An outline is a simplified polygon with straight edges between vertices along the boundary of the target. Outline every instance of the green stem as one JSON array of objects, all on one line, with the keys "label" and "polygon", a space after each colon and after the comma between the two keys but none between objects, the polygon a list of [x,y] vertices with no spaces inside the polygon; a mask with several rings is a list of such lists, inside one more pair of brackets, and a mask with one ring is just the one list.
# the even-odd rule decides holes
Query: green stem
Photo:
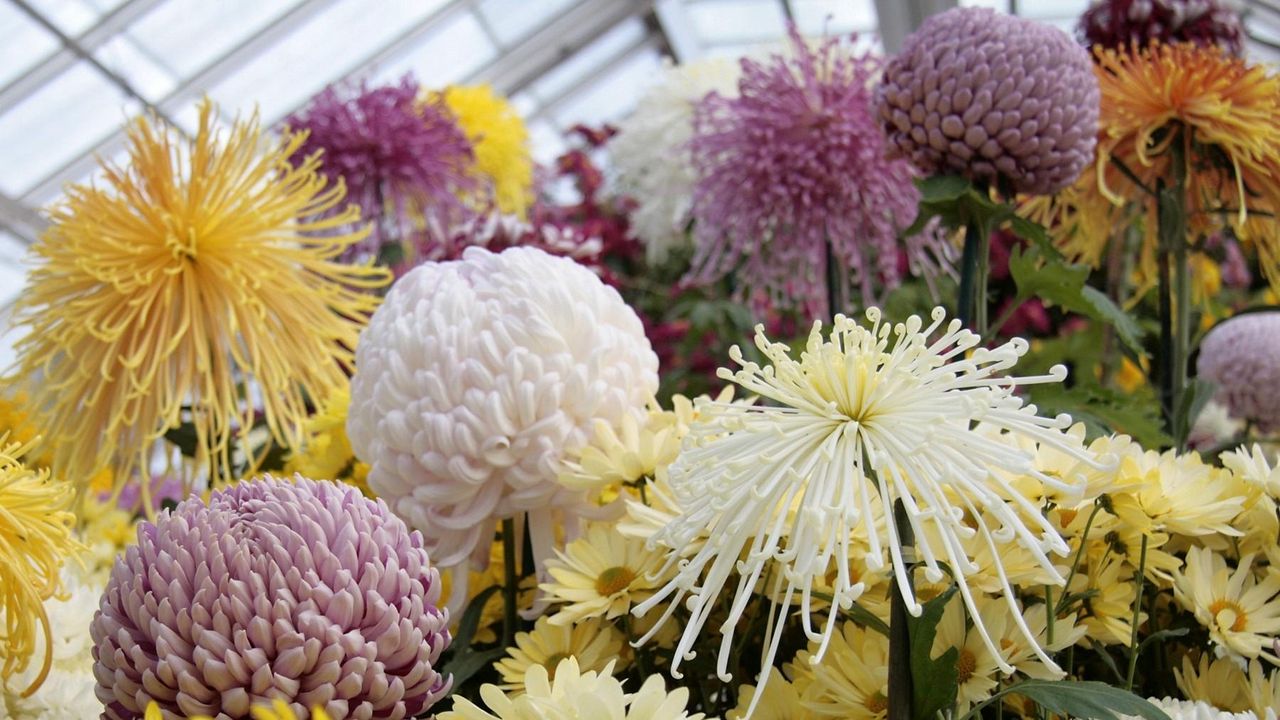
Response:
[{"label": "green stem", "polygon": [[518,623],[518,605],[519,577],[516,570],[516,551],[514,518],[507,518],[502,520],[503,555],[504,573],[503,598],[504,602],[503,629],[503,636],[502,647],[512,647]]},{"label": "green stem", "polygon": [[[1054,604],[1052,598],[1052,586],[1044,585],[1045,597],[1046,629],[1046,644],[1052,646],[1054,642],[1055,626],[1056,616],[1054,610]],[[1066,590],[1064,590],[1064,595],[1066,594]]]},{"label": "green stem", "polygon": [[[888,663],[888,705],[887,720],[913,720],[913,682],[910,649],[909,615],[902,589],[896,581],[891,583],[891,597]],[[894,520],[903,557],[905,563],[914,542],[913,532],[902,499],[894,501]],[[906,575],[909,585],[912,580],[913,566],[908,565]]]},{"label": "green stem", "polygon": [[1172,177],[1168,183],[1163,178],[1158,182],[1156,195],[1157,211],[1159,308],[1160,324],[1160,363],[1161,399],[1166,428],[1179,451],[1184,448],[1188,431],[1184,396],[1187,385],[1187,362],[1190,339],[1190,314],[1186,196],[1186,160],[1184,142],[1186,130],[1176,130],[1177,135],[1170,143]]},{"label": "green stem", "polygon": [[1148,548],[1148,536],[1144,533],[1141,543],[1139,563],[1135,580],[1136,592],[1132,619],[1129,662],[1125,689],[1132,691],[1135,678],[1139,651],[1138,636],[1145,581],[1145,566]]},{"label": "green stem", "polygon": [[965,326],[982,336],[986,333],[988,322],[988,292],[990,244],[990,223],[981,218],[970,218],[966,224],[965,239],[962,256],[958,304],[956,316]]},{"label": "green stem", "polygon": [[1070,596],[1070,586],[1079,568],[1082,557],[1087,547],[1088,536],[1095,519],[1103,504],[1095,500],[1094,507],[1087,520],[1080,542],[1080,547],[1078,548],[1064,586],[1064,592],[1055,609],[1055,615],[1064,611]]}]

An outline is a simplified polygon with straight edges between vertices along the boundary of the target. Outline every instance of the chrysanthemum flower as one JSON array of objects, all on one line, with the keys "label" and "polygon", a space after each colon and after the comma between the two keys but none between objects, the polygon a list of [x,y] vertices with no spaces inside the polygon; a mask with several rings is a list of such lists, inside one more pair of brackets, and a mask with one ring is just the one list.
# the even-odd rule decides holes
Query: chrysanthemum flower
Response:
[{"label": "chrysanthemum flower", "polygon": [[[371,233],[344,247],[344,259],[369,251],[377,252],[385,242],[403,242],[420,227],[422,219],[434,219],[449,224],[467,215],[460,195],[476,187],[468,171],[474,160],[471,143],[441,102],[421,102],[418,83],[407,75],[399,83],[377,87],[339,88],[332,85],[313,98],[307,107],[285,119],[282,125],[304,138],[291,149],[300,158],[320,154],[319,171],[336,185],[340,179],[347,185],[348,199],[358,205],[364,220],[372,225]],[[338,204],[314,211],[330,214],[337,212]],[[344,226],[360,221],[360,216],[348,215]]]},{"label": "chrysanthemum flower", "polygon": [[1216,325],[1201,342],[1197,363],[1197,376],[1215,384],[1215,399],[1224,405],[1233,418],[1256,424],[1260,432],[1270,433],[1280,429],[1280,397],[1276,394],[1280,385],[1280,312],[1256,312],[1236,316]]},{"label": "chrysanthemum flower", "polygon": [[438,720],[526,720],[530,718],[562,718],[569,720],[703,720],[703,713],[689,714],[685,710],[689,694],[687,688],[679,688],[667,693],[660,675],[650,675],[636,693],[625,693],[621,681],[613,677],[613,662],[599,672],[581,671],[576,658],[570,657],[560,661],[552,675],[542,665],[530,665],[523,680],[527,693],[514,696],[507,695],[497,686],[489,684],[481,687],[480,695],[489,712],[460,696],[455,696],[453,708],[438,715]]},{"label": "chrysanthemum flower", "polygon": [[511,697],[524,691],[524,682],[527,671],[532,665],[540,665],[548,671],[551,680],[555,680],[555,673],[560,661],[568,657],[574,657],[582,671],[604,671],[606,667],[621,669],[616,663],[623,652],[626,639],[614,626],[598,618],[593,618],[571,625],[550,624],[548,617],[538,618],[532,631],[516,633],[515,646],[507,648],[507,656],[493,664],[505,683],[501,686]]},{"label": "chrysanthemum flower", "polygon": [[367,483],[369,466],[356,458],[346,431],[347,418],[350,405],[349,386],[341,386],[333,391],[320,404],[315,413],[308,420],[305,427],[305,438],[301,447],[287,458],[284,471],[289,474],[300,474],[308,478],[343,481],[360,488],[366,495],[370,494]]},{"label": "chrysanthemum flower", "polygon": [[[771,664],[780,637],[779,626],[797,601],[806,634],[821,643],[815,654],[819,661],[835,627],[835,614],[860,596],[865,586],[852,580],[847,551],[853,529],[875,517],[876,505],[885,518],[885,533],[868,532],[870,570],[879,570],[884,547],[909,610],[917,615],[922,609],[908,582],[893,504],[900,499],[916,539],[915,550],[931,583],[945,578],[941,563],[949,566],[971,616],[979,618],[967,578],[978,569],[962,551],[962,541],[976,536],[991,548],[1014,544],[1034,553],[1052,582],[1063,583],[1048,555],[1068,553],[1068,547],[1046,518],[993,469],[1032,477],[1066,495],[1083,487],[1081,478],[1052,478],[1034,468],[1034,455],[1013,440],[1028,436],[1099,466],[1099,462],[1062,435],[1070,418],[1042,419],[1014,393],[1014,387],[1062,380],[1066,369],[1057,366],[1048,376],[1002,376],[1029,347],[1019,338],[992,349],[979,347],[979,337],[937,308],[928,326],[917,315],[898,325],[882,324],[879,310],[868,310],[869,328],[840,315],[828,337],[816,322],[804,352],[795,360],[786,345],[770,342],[759,326],[755,341],[768,366],[746,360],[736,346],[730,353],[741,371],[721,370],[720,376],[775,404],[770,406],[710,405],[669,473],[681,515],[650,539],[673,549],[667,563],[680,566],[674,579],[636,609],[637,615],[672,599],[663,619],[685,604],[691,613],[672,665],[677,673],[734,572],[738,572],[717,670],[724,679],[736,625],[767,569],[770,580],[766,591],[782,600],[770,625],[763,666]],[[811,593],[816,579],[835,565],[834,603],[814,630]],[[1007,581],[1001,590],[1019,626],[1034,644]],[[705,533],[705,545],[685,562],[680,549]],[[995,656],[994,642],[978,619],[974,628]],[[1039,650],[1045,665],[1057,667]]]},{"label": "chrysanthemum flower", "polygon": [[[1212,652],[1203,652],[1197,664],[1188,656],[1183,656],[1180,669],[1174,668],[1174,674],[1178,687],[1189,700],[1205,702],[1221,709],[1233,712],[1240,712],[1250,709],[1248,680],[1244,670],[1230,657],[1211,658]],[[1256,666],[1258,661],[1251,661]]]},{"label": "chrysanthemum flower", "polygon": [[[1207,703],[1187,701],[1167,697],[1162,699],[1148,698],[1148,702],[1165,713],[1172,720],[1275,720],[1275,711],[1273,710],[1262,716],[1257,715],[1251,711],[1235,713],[1221,710]],[[1119,720],[1139,720],[1132,716],[1122,715]]]},{"label": "chrysanthemum flower", "polygon": [[1208,548],[1191,548],[1187,554],[1185,570],[1174,575],[1174,595],[1182,606],[1193,613],[1198,621],[1209,630],[1210,640],[1236,657],[1253,658],[1263,657],[1275,664],[1280,664],[1280,660],[1272,651],[1272,638],[1280,632],[1280,569],[1262,568],[1255,573],[1251,553],[1241,557],[1235,570],[1229,569],[1225,557]]},{"label": "chrysanthemum flower", "polygon": [[670,574],[663,572],[665,554],[646,547],[645,541],[619,534],[610,524],[595,523],[589,526],[584,536],[570,543],[564,551],[557,551],[557,558],[547,562],[547,571],[552,580],[540,586],[552,603],[566,603],[551,619],[552,623],[566,626],[590,618],[613,619],[627,614],[633,606],[650,597],[656,589],[665,583]]},{"label": "chrysanthemum flower", "polygon": [[873,114],[870,84],[880,69],[879,61],[867,55],[856,55],[836,38],[810,48],[792,28],[793,57],[774,56],[766,62],[743,60],[738,98],[709,94],[697,107],[691,149],[697,177],[692,208],[697,247],[690,279],[708,283],[732,272],[742,284],[744,295],[756,299],[765,296],[776,305],[802,307],[814,315],[827,313],[828,284],[834,279],[839,302],[846,306],[850,289],[857,288],[865,305],[900,282],[899,253],[908,251],[897,235],[915,219],[918,194],[909,163],[884,157],[888,146]]},{"label": "chrysanthemum flower", "polygon": [[[1159,181],[1173,178],[1171,143],[1182,143],[1187,181],[1185,203],[1189,213],[1189,243],[1228,227],[1258,255],[1261,267],[1273,286],[1280,286],[1280,225],[1273,220],[1280,206],[1280,77],[1212,47],[1157,44],[1127,51],[1098,50],[1095,67],[1101,90],[1100,138],[1094,168],[1056,198],[1037,198],[1026,207],[1028,214],[1052,229],[1057,242],[1071,259],[1100,265],[1111,237],[1140,217],[1145,234],[1136,268],[1147,287],[1156,282],[1157,210],[1153,192]],[[1117,167],[1118,160],[1148,189],[1141,189]]]},{"label": "chrysanthemum flower", "polygon": [[[816,716],[801,704],[798,689],[775,667],[768,667],[768,681],[761,686],[745,685],[740,686],[737,705],[726,714],[727,720],[744,720],[750,708],[754,707],[750,720],[816,720]],[[759,701],[754,700],[758,692],[762,693]],[[851,717],[845,714],[840,717]]]},{"label": "chrysanthemum flower", "polygon": [[1154,40],[1166,43],[1190,42],[1203,46],[1216,46],[1236,56],[1243,55],[1244,37],[1239,15],[1235,10],[1219,0],[1101,0],[1087,10],[1080,19],[1078,33],[1086,44],[1118,49],[1128,46],[1143,46]]},{"label": "chrysanthemum flower", "polygon": [[351,486],[297,477],[293,482],[266,477],[214,492],[208,503],[193,497],[140,528],[138,541],[116,564],[91,627],[98,695],[105,720],[134,720],[155,700],[168,718],[204,715],[228,719],[248,718],[254,706],[280,699],[297,711],[319,705],[337,720],[377,717],[400,720],[422,714],[448,691],[450,680],[435,669],[449,641],[447,612],[437,608],[439,581],[418,533],[412,532],[379,501],[369,500]]},{"label": "chrysanthemum flower", "polygon": [[1262,717],[1269,711],[1273,714],[1280,711],[1280,671],[1271,666],[1264,668],[1262,664],[1255,660],[1249,663],[1247,679],[1247,692],[1249,707],[1254,713]]},{"label": "chrysanthemum flower", "polygon": [[[1133,604],[1136,598],[1136,589],[1133,580],[1135,571],[1123,558],[1113,553],[1100,553],[1095,557],[1085,556],[1084,563],[1064,592],[1070,594],[1084,595],[1088,598],[1080,610],[1080,622],[1087,628],[1087,636],[1107,645],[1126,645],[1131,643],[1133,611]],[[1140,622],[1144,622],[1147,615],[1144,610],[1139,617]]]},{"label": "chrysanthemum flower", "polygon": [[[59,475],[82,484],[103,467],[113,467],[118,483],[147,470],[165,431],[186,420],[195,426],[199,462],[217,480],[232,480],[231,441],[246,439],[255,422],[255,397],[261,402],[264,420],[280,446],[297,447],[306,415],[306,401],[345,383],[359,329],[378,302],[368,290],[385,285],[389,276],[378,268],[337,263],[337,256],[364,236],[331,232],[358,221],[357,209],[319,219],[342,202],[343,188],[322,178],[317,156],[290,162],[305,136],[289,135],[265,149],[256,116],[220,134],[211,102],[199,106],[198,132],[189,143],[139,117],[128,126],[129,165],[104,164],[106,186],[68,186],[66,200],[51,211],[51,227],[33,247],[36,263],[16,310],[16,320],[30,331],[17,342],[17,371]],[[258,389],[246,398],[245,383]]]},{"label": "chrysanthemum flower", "polygon": [[[409,523],[423,532],[437,564],[447,568],[486,561],[495,521],[528,513],[534,554],[540,567],[551,557],[558,513],[575,518],[585,506],[585,492],[569,490],[555,481],[566,450],[587,444],[595,419],[617,424],[627,414],[640,415],[657,388],[657,361],[638,317],[616,291],[580,265],[533,248],[512,248],[498,254],[470,247],[459,262],[425,263],[404,276],[393,287],[360,339],[347,429],[358,457],[370,464],[369,486]],[[465,594],[465,575],[455,575],[451,606]]]},{"label": "chrysanthemum flower", "polygon": [[551,255],[567,257],[602,276],[607,274],[602,257],[603,245],[599,239],[587,236],[576,228],[559,226],[544,222],[528,222],[512,215],[490,212],[476,215],[445,229],[434,225],[421,235],[415,260],[424,261],[460,260],[468,247],[481,247],[496,253],[512,247],[533,247],[544,251]]},{"label": "chrysanthemum flower", "polygon": [[[998,656],[994,654],[966,622],[964,604],[957,598],[953,598],[946,606],[939,622],[930,655],[935,659],[952,649],[956,650],[957,693],[956,704],[960,712],[965,712],[974,704],[986,699],[997,687]],[[984,622],[1001,621],[1007,618],[1003,608],[992,608],[993,612],[983,616]],[[997,638],[1003,633],[996,632]]]},{"label": "chrysanthemum flower", "polygon": [[616,170],[619,190],[635,200],[636,206],[630,215],[632,231],[644,242],[647,258],[652,263],[662,263],[672,250],[688,247],[691,237],[689,230],[696,173],[688,143],[693,134],[695,109],[700,101],[713,92],[724,98],[735,98],[740,70],[738,63],[726,58],[714,58],[675,65],[667,63],[658,78],[641,96],[631,114],[619,124],[618,133],[607,146],[612,167]]},{"label": "chrysanthemum flower", "polygon": [[47,470],[35,471],[26,468],[20,459],[31,447],[10,443],[0,437],[0,617],[4,618],[0,638],[0,684],[7,684],[14,676],[27,670],[34,655],[40,647],[44,648],[37,673],[29,673],[22,688],[13,688],[26,696],[38,689],[49,674],[54,658],[51,650],[54,636],[44,601],[62,591],[61,569],[65,561],[81,549],[72,536],[75,518],[70,510],[75,495],[74,488],[68,483],[51,481]]},{"label": "chrysanthemum flower", "polygon": [[95,679],[93,673],[92,643],[88,631],[102,587],[75,570],[73,562],[63,573],[65,592],[45,600],[44,606],[52,633],[50,642],[43,636],[37,638],[36,654],[51,656],[52,664],[44,683],[34,693],[24,697],[18,694],[43,670],[39,667],[31,666],[0,684],[0,716],[9,720],[58,720],[97,717],[102,707],[94,695]]},{"label": "chrysanthemum flower", "polygon": [[[277,700],[269,705],[257,705],[251,711],[250,717],[254,720],[306,720],[306,716],[299,715],[293,708],[282,701]],[[163,713],[157,704],[153,702],[148,705],[144,720],[170,720],[170,714]],[[309,715],[310,720],[330,720],[330,716],[322,709],[317,707]],[[206,716],[192,716],[187,720],[212,720]]]},{"label": "chrysanthemum flower", "polygon": [[[853,622],[845,622],[830,644],[824,660],[816,661],[821,648],[813,641],[806,650],[800,651],[788,667],[793,676],[792,684],[800,694],[799,707],[815,718],[842,718],[848,720],[884,720],[888,707],[888,640],[884,635],[860,626]],[[756,687],[756,693],[764,687],[761,703],[766,702],[771,684],[761,684]]]},{"label": "chrysanthemum flower", "polygon": [[1032,194],[1050,194],[1070,185],[1093,158],[1098,114],[1098,85],[1087,53],[1060,30],[1046,24],[998,12],[989,8],[955,8],[930,17],[904,41],[902,49],[889,63],[877,94],[879,114],[889,133],[889,141],[924,173],[961,175],[1003,189]]},{"label": "chrysanthemum flower", "polygon": [[1142,484],[1128,492],[1115,494],[1113,500],[1115,513],[1123,523],[1141,533],[1168,532],[1191,537],[1198,537],[1219,534],[1229,537],[1239,537],[1242,533],[1232,522],[1244,507],[1244,498],[1235,492],[1230,482],[1230,472],[1205,463],[1198,453],[1179,454],[1172,450],[1163,453],[1150,450],[1125,458],[1137,461],[1134,471]]},{"label": "chrysanthemum flower", "polygon": [[517,110],[504,98],[496,94],[490,85],[449,86],[443,92],[428,94],[428,102],[441,101],[471,143],[474,155],[473,173],[477,173],[485,189],[479,200],[482,206],[494,205],[499,212],[523,218],[530,202],[533,177],[533,166],[527,129]]}]

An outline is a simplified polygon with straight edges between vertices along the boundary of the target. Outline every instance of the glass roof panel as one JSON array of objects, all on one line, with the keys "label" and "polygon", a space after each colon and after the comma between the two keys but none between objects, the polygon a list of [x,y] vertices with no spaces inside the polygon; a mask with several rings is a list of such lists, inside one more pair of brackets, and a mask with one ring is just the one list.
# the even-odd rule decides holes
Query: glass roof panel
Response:
[{"label": "glass roof panel", "polygon": [[32,6],[68,36],[75,37],[91,27],[105,15],[123,2],[123,0],[28,0]]},{"label": "glass roof panel", "polygon": [[5,38],[0,44],[0,85],[7,83],[21,75],[43,58],[58,50],[59,40],[17,7],[8,3],[0,3],[0,37]]},{"label": "glass roof panel", "polygon": [[0,147],[5,148],[5,163],[0,178],[0,190],[11,196],[21,195],[40,180],[91,148],[114,130],[136,110],[136,104],[128,101],[119,90],[87,64],[80,61],[0,117]]},{"label": "glass roof panel", "polygon": [[471,13],[459,13],[446,20],[420,40],[382,65],[375,76],[377,83],[395,82],[406,73],[412,72],[424,87],[440,87],[464,79],[498,56],[498,50],[489,39],[477,17]]},{"label": "glass roof panel", "polygon": [[412,3],[403,0],[379,4],[379,12],[371,12],[367,0],[341,0],[300,24],[297,28],[251,59],[233,75],[210,88],[210,95],[227,108],[239,108],[246,111],[257,103],[266,122],[273,122],[303,103],[313,94],[334,80],[342,77],[357,64],[403,32],[407,27],[431,14],[441,3]]},{"label": "glass roof panel", "polygon": [[620,23],[578,52],[556,66],[533,84],[531,89],[535,96],[545,101],[562,93],[576,84],[584,77],[620,53],[627,47],[638,43],[645,35],[645,28],[640,20],[633,18]]},{"label": "glass roof panel", "polygon": [[300,0],[280,0],[273,2],[253,0],[166,0],[130,25],[125,34],[141,46],[142,51],[159,60],[181,78],[190,77],[222,54],[298,4]]},{"label": "glass roof panel", "polygon": [[877,16],[873,0],[789,0],[796,24],[802,34],[816,36],[842,34],[857,32],[862,34],[873,32],[877,26]]},{"label": "glass roof panel", "polygon": [[499,42],[505,45],[510,45],[551,19],[564,8],[572,4],[573,0],[541,0],[534,2],[527,0],[482,0],[479,5],[481,16],[493,30]]},{"label": "glass roof panel", "polygon": [[786,16],[780,0],[700,0],[688,4],[687,10],[695,31],[708,44],[741,44],[759,42],[778,37],[785,32]]},{"label": "glass roof panel", "polygon": [[645,47],[613,65],[601,68],[602,72],[583,88],[570,96],[552,111],[563,129],[579,122],[594,126],[618,120],[631,111],[638,99],[637,88],[643,87],[657,72],[661,65],[661,55],[652,47]]},{"label": "glass roof panel", "polygon": [[152,55],[143,50],[137,43],[122,35],[117,35],[97,50],[96,57],[104,65],[117,73],[128,82],[131,87],[141,95],[151,101],[157,101],[177,86],[178,78],[171,70],[162,64]]}]

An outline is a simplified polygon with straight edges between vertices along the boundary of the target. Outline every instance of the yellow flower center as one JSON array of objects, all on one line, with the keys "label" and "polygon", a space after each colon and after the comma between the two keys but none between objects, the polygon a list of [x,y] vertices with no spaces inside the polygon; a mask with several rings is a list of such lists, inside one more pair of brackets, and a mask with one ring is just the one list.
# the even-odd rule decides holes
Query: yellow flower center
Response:
[{"label": "yellow flower center", "polygon": [[959,654],[957,661],[957,683],[962,685],[971,679],[976,668],[976,658],[972,652],[966,648],[961,648]]},{"label": "yellow flower center", "polygon": [[1217,624],[1221,627],[1226,628],[1233,632],[1240,632],[1246,629],[1249,615],[1238,605],[1233,601],[1222,599],[1214,602],[1209,606],[1209,610]]},{"label": "yellow flower center", "polygon": [[877,691],[867,698],[864,704],[865,708],[870,712],[875,713],[885,712],[888,708],[888,700],[885,694],[879,691]]},{"label": "yellow flower center", "polygon": [[542,664],[547,671],[549,680],[554,680],[557,668],[561,661],[572,656],[567,653],[560,652],[549,656]]},{"label": "yellow flower center", "polygon": [[595,588],[600,595],[607,597],[626,590],[638,575],[632,570],[624,566],[615,566],[602,571],[596,579]]}]

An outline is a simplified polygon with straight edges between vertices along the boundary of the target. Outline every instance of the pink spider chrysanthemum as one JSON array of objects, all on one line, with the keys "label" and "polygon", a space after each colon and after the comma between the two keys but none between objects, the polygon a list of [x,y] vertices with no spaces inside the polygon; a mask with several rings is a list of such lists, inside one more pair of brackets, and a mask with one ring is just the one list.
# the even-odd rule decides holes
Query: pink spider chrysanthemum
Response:
[{"label": "pink spider chrysanthemum", "polygon": [[426,218],[450,224],[468,215],[462,194],[476,185],[469,169],[473,162],[473,149],[469,140],[440,101],[421,102],[418,82],[408,75],[397,83],[378,87],[343,88],[332,85],[314,97],[306,108],[286,118],[284,125],[295,131],[307,131],[308,137],[297,151],[298,158],[321,152],[322,172],[334,180],[340,179],[346,184],[348,199],[360,207],[363,220],[373,224],[368,240],[348,253],[376,251],[388,242],[404,242]]},{"label": "pink spider chrysanthemum", "polygon": [[693,204],[697,250],[689,280],[708,283],[735,272],[744,294],[782,306],[799,307],[815,314],[826,314],[829,292],[844,305],[852,288],[857,288],[865,305],[874,302],[882,290],[894,287],[904,274],[899,255],[908,252],[910,269],[928,267],[948,250],[938,238],[903,245],[898,233],[915,219],[918,196],[909,162],[886,158],[887,142],[874,114],[871,86],[880,71],[881,61],[866,54],[855,54],[848,44],[832,38],[810,48],[792,27],[790,57],[776,55],[765,61],[743,60],[738,98],[727,98],[713,92],[695,110],[694,133],[690,143],[696,175]]}]

